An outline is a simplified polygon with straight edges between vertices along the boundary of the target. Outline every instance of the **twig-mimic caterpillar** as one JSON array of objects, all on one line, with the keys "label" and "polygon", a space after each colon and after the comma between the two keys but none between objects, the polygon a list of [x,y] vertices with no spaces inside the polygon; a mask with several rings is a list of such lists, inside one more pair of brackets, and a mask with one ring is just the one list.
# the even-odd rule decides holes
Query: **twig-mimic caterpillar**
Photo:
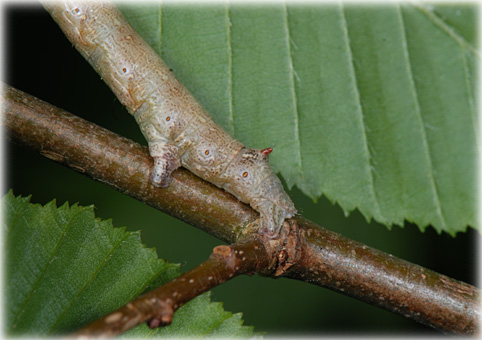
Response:
[{"label": "twig-mimic caterpillar", "polygon": [[88,61],[112,90],[119,100],[135,118],[148,142],[149,151],[154,160],[154,166],[150,177],[153,184],[160,187],[165,187],[169,184],[172,171],[181,166],[185,167],[195,174],[232,194],[242,201],[249,204],[260,213],[260,232],[270,237],[276,237],[284,220],[295,215],[296,210],[291,200],[284,190],[279,179],[272,171],[267,158],[272,148],[261,150],[247,148],[241,143],[233,138],[215,122],[183,85],[174,77],[167,66],[156,53],[132,28],[117,8],[113,4],[76,1],[66,2],[45,2],[44,6],[77,49]]}]

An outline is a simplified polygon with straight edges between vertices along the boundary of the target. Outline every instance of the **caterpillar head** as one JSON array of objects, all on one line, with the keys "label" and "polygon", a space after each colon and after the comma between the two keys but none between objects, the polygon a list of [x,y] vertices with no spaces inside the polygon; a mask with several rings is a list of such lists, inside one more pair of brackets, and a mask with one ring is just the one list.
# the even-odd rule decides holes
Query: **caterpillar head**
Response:
[{"label": "caterpillar head", "polygon": [[229,179],[227,183],[223,186],[225,190],[233,194],[242,201],[250,204],[253,209],[257,210],[260,214],[260,228],[259,232],[273,238],[277,236],[282,225],[285,219],[291,217],[296,214],[296,210],[292,201],[285,191],[279,179],[270,168],[268,157],[272,150],[270,147],[262,150],[243,148],[232,161],[227,168],[226,173]]}]

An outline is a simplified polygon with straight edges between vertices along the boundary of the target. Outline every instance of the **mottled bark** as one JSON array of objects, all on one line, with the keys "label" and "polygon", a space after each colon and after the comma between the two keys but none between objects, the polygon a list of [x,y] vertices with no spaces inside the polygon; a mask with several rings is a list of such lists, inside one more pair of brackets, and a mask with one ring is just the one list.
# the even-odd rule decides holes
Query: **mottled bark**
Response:
[{"label": "mottled bark", "polygon": [[[258,214],[229,194],[182,169],[175,170],[171,186],[162,190],[149,184],[149,173],[152,163],[146,148],[15,89],[5,85],[2,101],[4,114],[3,122],[11,139],[77,171],[109,185],[156,208],[187,222],[229,243],[241,242],[256,229]],[[469,335],[476,334],[480,318],[479,291],[475,287],[402,260],[344,237],[321,227],[301,217],[286,222],[279,239],[270,239],[256,236],[257,241],[261,244],[267,257],[256,255],[253,268],[247,272],[259,271],[265,276],[282,276],[297,279],[332,289],[431,326],[444,332]]]}]

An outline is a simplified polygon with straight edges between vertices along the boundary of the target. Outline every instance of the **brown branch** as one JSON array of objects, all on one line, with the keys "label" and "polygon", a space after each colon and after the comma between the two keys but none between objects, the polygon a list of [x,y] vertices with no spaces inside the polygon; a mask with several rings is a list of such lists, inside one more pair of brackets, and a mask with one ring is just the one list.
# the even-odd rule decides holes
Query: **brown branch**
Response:
[{"label": "brown branch", "polygon": [[[239,241],[253,230],[257,214],[247,206],[223,191],[182,169],[174,172],[172,185],[166,189],[155,188],[148,183],[149,171],[152,164],[146,148],[39,100],[18,90],[5,86],[3,99],[4,123],[11,139],[29,147],[56,161],[109,185],[158,209],[168,213],[230,243]],[[301,217],[290,221],[292,228],[285,239],[263,241],[263,246],[276,264],[263,272],[268,276],[284,276],[320,285],[405,316],[445,332],[460,334],[476,334],[480,318],[479,293],[477,288],[407,262],[344,237],[321,227]]]},{"label": "brown branch", "polygon": [[118,335],[139,324],[148,321],[151,328],[169,325],[172,321],[175,311],[187,302],[199,295],[230,279],[242,274],[253,273],[268,266],[270,258],[261,242],[256,235],[239,243],[228,246],[218,246],[214,248],[210,257],[200,265],[162,286],[143,295],[122,307],[85,327],[74,334],[75,337],[112,337]]}]

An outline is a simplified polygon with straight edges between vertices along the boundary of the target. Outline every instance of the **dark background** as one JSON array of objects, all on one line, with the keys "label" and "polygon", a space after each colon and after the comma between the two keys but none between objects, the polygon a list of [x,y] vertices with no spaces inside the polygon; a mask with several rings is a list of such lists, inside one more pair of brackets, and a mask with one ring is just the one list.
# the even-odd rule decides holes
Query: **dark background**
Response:
[{"label": "dark background", "polygon": [[[40,5],[19,6],[10,4],[3,7],[3,82],[142,144],[146,143],[135,122],[89,65],[76,51]],[[159,257],[182,264],[184,270],[190,269],[207,258],[214,246],[223,243],[217,239],[118,192],[30,151],[7,142],[5,144],[3,194],[11,188],[15,195],[32,195],[32,202],[44,204],[56,198],[58,206],[66,202],[87,205],[95,204],[96,215],[102,218],[112,218],[115,226],[126,226],[128,230],[142,230],[142,240],[150,247],[156,247]],[[317,335],[336,334],[435,335],[439,333],[402,317],[317,286],[286,279],[270,279],[254,276],[237,278],[213,290],[213,300],[223,302],[226,310],[233,312],[243,312],[245,324],[255,326],[256,331],[266,331],[270,334],[293,334]],[[304,216],[327,228],[373,247],[462,281],[476,285],[477,275],[476,265],[479,234],[472,229],[453,238],[447,234],[438,235],[431,227],[424,234],[414,225],[408,223],[402,228],[395,226],[390,232],[386,227],[373,222],[368,224],[357,210],[347,217],[337,205],[333,206],[324,196],[315,204],[295,188],[289,193]]]}]

